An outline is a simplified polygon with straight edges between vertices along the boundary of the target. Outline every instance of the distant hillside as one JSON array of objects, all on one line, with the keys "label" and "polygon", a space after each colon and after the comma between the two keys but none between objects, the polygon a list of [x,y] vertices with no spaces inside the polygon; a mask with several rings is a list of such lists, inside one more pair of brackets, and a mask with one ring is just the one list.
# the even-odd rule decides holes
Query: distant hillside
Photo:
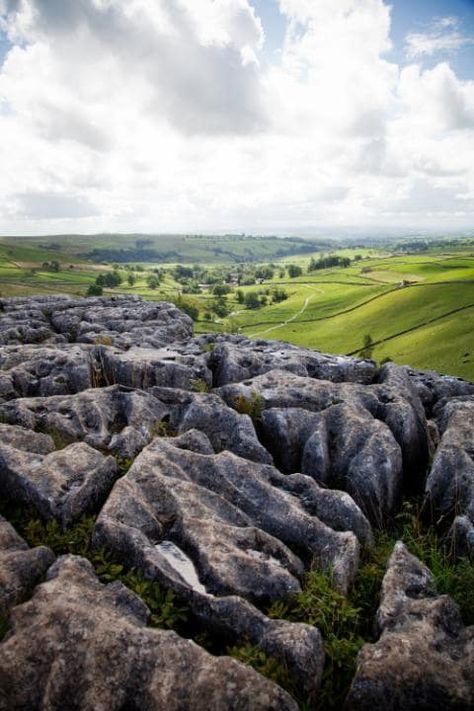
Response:
[{"label": "distant hillside", "polygon": [[334,248],[334,243],[326,240],[312,241],[293,237],[283,238],[272,236],[230,235],[187,235],[100,234],[96,235],[65,235],[5,238],[1,240],[4,244],[17,246],[19,242],[26,247],[61,253],[99,263],[107,262],[126,263],[134,262],[149,263],[159,262],[172,263],[210,263],[249,262],[274,259],[311,253],[318,249]]}]

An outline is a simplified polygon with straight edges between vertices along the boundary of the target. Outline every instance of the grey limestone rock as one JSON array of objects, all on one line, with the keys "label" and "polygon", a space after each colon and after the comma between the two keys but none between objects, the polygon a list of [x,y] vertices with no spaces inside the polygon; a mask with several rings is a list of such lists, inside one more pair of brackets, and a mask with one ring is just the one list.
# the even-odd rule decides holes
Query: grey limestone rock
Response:
[{"label": "grey limestone rock", "polygon": [[382,708],[388,711],[439,711],[469,709],[474,706],[474,627],[465,628],[458,608],[449,596],[438,596],[429,570],[408,552],[403,543],[398,542],[390,559],[382,587],[382,600],[376,617],[382,634],[376,644],[366,644],[359,654],[356,673],[344,708],[357,711]]},{"label": "grey limestone rock", "polygon": [[403,475],[401,451],[390,429],[383,423],[373,417],[365,408],[352,405],[340,404],[329,406],[320,412],[309,412],[300,408],[270,408],[262,413],[262,438],[284,472],[303,472],[313,477],[320,484],[348,492],[374,524],[381,525],[386,517],[397,510],[401,497]]},{"label": "grey limestone rock", "polygon": [[473,537],[468,522],[474,523],[474,396],[463,396],[443,402],[435,408],[441,437],[425,487],[425,506],[432,513],[449,521],[459,517],[454,526],[452,532],[458,553],[467,554],[474,557]]},{"label": "grey limestone rock", "polygon": [[42,546],[30,548],[13,527],[0,515],[0,615],[6,616],[10,608],[22,601],[36,583],[40,581],[55,558],[53,553],[49,548]]},{"label": "grey limestone rock", "polygon": [[274,341],[253,341],[243,337],[217,337],[214,343],[215,347],[208,355],[208,364],[214,374],[214,386],[218,387],[248,379],[278,368],[298,375],[338,382],[347,381],[369,383],[373,380],[376,368],[373,361],[355,359],[344,356],[336,356],[319,353],[318,351],[300,348],[284,342]]},{"label": "grey limestone rock", "polygon": [[286,692],[251,669],[227,657],[214,658],[193,642],[180,638],[176,633],[145,627],[149,609],[135,595],[120,583],[101,585],[88,561],[74,556],[63,556],[50,568],[46,582],[37,587],[31,601],[12,609],[10,632],[1,646],[0,663],[0,710],[11,711],[48,709],[54,711],[75,708],[84,711],[138,709],[145,711],[206,711],[211,708],[240,711],[287,710],[296,711],[297,705]]},{"label": "grey limestone rock", "polygon": [[95,344],[99,341],[125,349],[135,346],[159,348],[192,336],[192,320],[172,304],[161,302],[146,302],[135,296],[120,295],[115,297],[100,297],[85,299],[76,299],[65,296],[0,299],[0,344],[6,345],[43,343],[52,344],[71,342]]},{"label": "grey limestone rock", "polygon": [[125,351],[112,347],[98,346],[95,350],[96,367],[102,375],[104,382],[108,384],[119,384],[131,387],[145,389],[156,386],[193,390],[200,385],[208,388],[212,387],[212,375],[205,363],[203,354],[197,356],[182,354],[171,347],[156,348],[132,347]]},{"label": "grey limestone rock", "polygon": [[83,442],[79,442],[45,455],[18,449],[10,445],[0,444],[0,495],[15,503],[33,507],[45,518],[57,518],[65,528],[84,514],[98,509],[107,495],[118,475],[116,463],[113,457],[106,457]]},{"label": "grey limestone rock", "polygon": [[37,430],[53,433],[56,440],[63,444],[82,441],[100,450],[106,450],[125,458],[134,457],[155,435],[158,424],[168,413],[167,408],[157,399],[143,391],[117,386],[112,386],[108,388],[92,389],[73,395],[55,396],[47,398],[23,398],[0,405],[0,417],[6,422]]},{"label": "grey limestone rock", "polygon": [[[386,425],[401,448],[403,464],[404,484],[411,488],[420,488],[424,480],[429,451],[427,425],[422,406],[412,388],[404,390],[393,384],[382,383],[364,386],[356,383],[336,383],[299,376],[284,371],[276,370],[240,383],[219,387],[215,392],[221,396],[230,407],[235,406],[239,398],[243,398],[250,403],[256,400],[263,411],[272,408],[292,410],[298,408],[314,413],[319,413],[335,405],[346,405],[363,415],[365,410],[368,423],[378,420]],[[289,435],[297,440],[300,435],[294,433]],[[266,439],[272,439],[267,427]],[[303,430],[310,426],[304,423]]]},{"label": "grey limestone rock", "polygon": [[57,395],[80,392],[94,385],[90,354],[88,347],[71,344],[45,346],[30,345],[22,346],[5,346],[0,349],[0,398],[7,400],[15,398]]}]

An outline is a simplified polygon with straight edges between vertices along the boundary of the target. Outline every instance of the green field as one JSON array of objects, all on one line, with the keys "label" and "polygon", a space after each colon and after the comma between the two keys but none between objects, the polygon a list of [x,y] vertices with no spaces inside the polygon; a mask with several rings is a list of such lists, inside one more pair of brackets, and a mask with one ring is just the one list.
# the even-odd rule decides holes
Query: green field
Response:
[{"label": "green field", "polygon": [[[172,244],[176,253],[182,246],[186,253],[183,260],[121,263],[114,266],[123,279],[122,284],[114,289],[104,288],[104,294],[123,293],[139,294],[149,300],[169,300],[198,309],[195,332],[226,331],[238,332],[251,337],[279,339],[333,353],[357,354],[363,346],[364,337],[369,334],[373,343],[373,358],[379,362],[386,358],[415,367],[433,369],[474,380],[474,245],[472,241],[442,250],[434,243],[422,254],[402,254],[384,249],[342,248],[331,252],[351,260],[350,265],[308,272],[310,257],[318,259],[324,251],[322,243],[314,245],[315,252],[277,257],[275,250],[280,249],[283,240],[254,238],[253,253],[239,263],[238,251],[247,249],[248,237],[186,238]],[[93,246],[92,237],[42,237],[0,241],[0,294],[6,296],[64,293],[83,295],[99,275],[110,271],[114,267],[77,256]],[[234,281],[225,297],[226,313],[221,316],[214,312],[216,299],[212,285],[198,284],[199,278]],[[235,283],[237,264],[243,264],[244,277],[260,266],[272,264],[273,278],[257,279],[257,283],[239,286]],[[193,253],[201,270],[195,279],[177,279],[175,265],[188,262],[197,242],[202,253]],[[268,304],[251,310],[237,300],[239,290],[241,299],[252,292],[268,300]],[[289,278],[287,266],[291,264],[301,266],[301,276]],[[270,303],[275,289],[284,290],[286,299],[278,303]],[[151,289],[148,278],[159,273],[159,285]],[[127,236],[120,246],[136,244],[136,236]],[[296,242],[285,247],[289,250],[302,247]],[[101,250],[109,244],[104,237],[99,243]],[[58,262],[54,271],[47,265],[54,259]],[[161,236],[160,248],[166,247],[166,236]],[[126,280],[133,273],[133,285]],[[230,248],[233,256],[225,258]],[[259,250],[265,252],[258,261]]]}]

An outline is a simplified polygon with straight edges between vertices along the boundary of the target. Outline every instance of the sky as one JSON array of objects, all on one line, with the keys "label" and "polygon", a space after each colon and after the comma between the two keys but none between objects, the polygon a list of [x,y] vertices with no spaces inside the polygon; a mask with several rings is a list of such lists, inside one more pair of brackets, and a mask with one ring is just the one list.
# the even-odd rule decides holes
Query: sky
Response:
[{"label": "sky", "polygon": [[443,233],[474,229],[474,0],[309,0],[0,0],[0,234],[14,235],[109,232],[233,232],[317,235],[344,232],[433,231]]}]

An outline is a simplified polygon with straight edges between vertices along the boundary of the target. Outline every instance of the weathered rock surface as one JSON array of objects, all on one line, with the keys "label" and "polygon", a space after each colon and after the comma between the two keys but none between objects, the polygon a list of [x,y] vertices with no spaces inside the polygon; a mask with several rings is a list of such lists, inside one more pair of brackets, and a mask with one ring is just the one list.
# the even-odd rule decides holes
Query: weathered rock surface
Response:
[{"label": "weathered rock surface", "polygon": [[100,342],[126,349],[134,345],[146,347],[159,348],[175,341],[192,337],[192,320],[172,304],[161,302],[146,302],[135,296],[100,297],[85,299],[75,299],[65,296],[56,297],[34,297],[30,299],[20,298],[0,300],[0,343],[4,344],[77,342],[94,344]]},{"label": "weathered rock surface", "polygon": [[[53,553],[49,548],[42,546],[30,549],[26,543],[10,524],[0,515],[0,615],[6,616],[11,607],[22,601],[35,584],[40,581],[55,558]],[[1,686],[0,688],[0,700],[1,698]]]},{"label": "weathered rock surface", "polygon": [[434,457],[431,469],[426,484],[426,506],[437,518],[442,517],[449,521],[454,519],[452,534],[458,554],[474,555],[474,544],[471,526],[474,522],[474,396],[464,396],[441,402],[435,409],[441,440]]},{"label": "weathered rock surface", "polygon": [[262,433],[264,439],[283,471],[304,473],[310,475],[320,484],[347,491],[359,505],[374,524],[382,525],[387,516],[393,514],[397,510],[401,497],[403,475],[401,450],[390,429],[383,423],[376,419],[365,409],[343,404],[329,406],[321,412],[314,413],[298,408],[272,408],[262,413]]},{"label": "weathered rock surface", "polygon": [[158,424],[169,412],[157,399],[143,391],[117,386],[107,388],[86,390],[79,394],[44,398],[22,398],[0,405],[0,416],[4,422],[21,425],[26,428],[52,433],[57,443],[63,446],[68,443],[83,441],[95,448],[112,452],[124,458],[134,457],[155,435]]},{"label": "weathered rock surface", "polygon": [[95,357],[101,371],[104,382],[108,384],[120,384],[136,388],[149,388],[153,386],[163,386],[191,390],[195,390],[197,386],[203,386],[208,388],[212,386],[212,374],[206,365],[203,354],[196,357],[182,354],[171,348],[149,348],[133,347],[125,351],[99,345],[95,350]]},{"label": "weathered rock surface", "polygon": [[58,395],[79,392],[93,386],[93,372],[90,361],[90,348],[73,344],[65,344],[61,346],[7,346],[0,349],[0,399],[9,400],[13,398]]},{"label": "weathered rock surface", "polygon": [[[286,477],[270,466],[253,463],[226,452],[216,455],[208,455],[181,448],[188,446],[202,450],[202,434],[188,432],[180,438],[168,440],[157,439],[141,453],[125,476],[116,483],[97,520],[94,537],[96,545],[105,545],[126,565],[137,567],[178,594],[206,626],[237,639],[248,638],[284,661],[309,692],[314,692],[321,674],[323,658],[319,633],[312,628],[267,619],[248,603],[265,603],[300,591],[299,579],[305,569],[297,551],[308,561],[314,556],[319,565],[333,568],[336,579],[343,588],[347,587],[357,567],[358,553],[357,538],[350,532],[335,532],[306,511],[311,507],[310,492],[319,500],[311,479],[302,476],[287,483],[293,494],[284,489]],[[359,511],[354,517],[360,525],[363,518]]]},{"label": "weathered rock surface", "polygon": [[[252,340],[241,335],[192,335],[192,321],[172,304],[145,302],[134,296],[84,299],[55,296],[0,300],[0,500],[34,507],[43,518],[55,518],[66,528],[86,512],[98,513],[93,542],[168,589],[190,610],[191,624],[210,634],[217,645],[250,642],[285,665],[296,687],[316,703],[324,664],[323,639],[315,627],[269,618],[262,612],[269,603],[296,595],[309,564],[333,569],[336,584],[346,592],[357,570],[360,547],[374,544],[373,528],[398,512],[403,495],[425,491],[427,509],[448,528],[457,554],[474,556],[474,385],[459,379],[388,364],[378,369],[373,361],[324,354],[277,341]],[[294,703],[282,690],[236,662],[212,656],[176,635],[146,628],[146,606],[120,584],[100,585],[86,561],[66,556],[51,567],[48,581],[32,591],[54,559],[48,548],[30,549],[7,522],[0,518],[0,615],[12,607],[13,626],[0,647],[0,709],[80,709],[294,709]],[[474,708],[472,673],[474,658],[472,629],[464,629],[455,604],[436,594],[430,573],[398,544],[387,569],[378,617],[380,640],[363,648],[347,708],[427,709]]]},{"label": "weathered rock surface", "polygon": [[345,381],[369,383],[373,380],[376,368],[373,361],[350,358],[343,356],[329,356],[313,350],[299,348],[285,342],[254,340],[239,336],[213,338],[214,349],[208,354],[208,364],[214,375],[214,387],[242,381],[276,369],[284,370],[298,375],[338,382]]},{"label": "weathered rock surface", "polygon": [[44,456],[35,452],[28,452],[9,445],[0,444],[0,496],[14,503],[33,507],[45,518],[57,518],[65,528],[86,513],[97,511],[110,490],[118,474],[115,460],[112,456],[107,457],[83,442],[78,442]]},{"label": "weathered rock surface", "polygon": [[438,596],[429,570],[407,551],[403,543],[398,542],[390,559],[382,587],[382,599],[377,615],[381,636],[377,643],[365,645],[359,654],[357,669],[346,703],[346,708],[352,710],[377,709],[396,710],[439,711],[469,709],[474,707],[474,627],[465,628],[457,605],[447,596]]},{"label": "weathered rock surface", "polygon": [[13,609],[11,616],[12,628],[2,646],[0,661],[0,707],[3,711],[76,708],[85,711],[134,709],[179,711],[186,710],[231,709],[242,711],[287,709],[296,711],[297,705],[283,690],[254,671],[227,657],[215,658],[193,643],[179,637],[176,633],[146,628],[148,610],[141,600],[119,582],[105,586],[99,583],[90,564],[85,559],[64,555],[49,569],[46,582],[38,587],[30,601]]}]

